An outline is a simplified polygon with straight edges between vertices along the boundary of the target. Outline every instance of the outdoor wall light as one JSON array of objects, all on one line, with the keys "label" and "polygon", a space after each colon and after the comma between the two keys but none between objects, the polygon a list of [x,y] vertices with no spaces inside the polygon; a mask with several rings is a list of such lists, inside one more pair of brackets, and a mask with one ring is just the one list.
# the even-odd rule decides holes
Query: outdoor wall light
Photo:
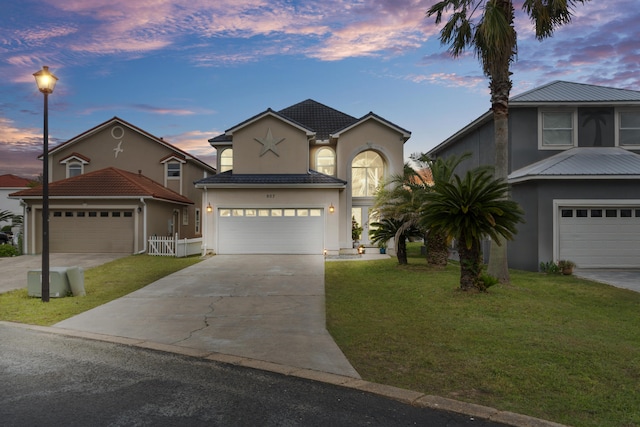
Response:
[{"label": "outdoor wall light", "polygon": [[48,66],[43,66],[41,70],[33,74],[36,80],[37,86],[40,92],[44,94],[44,110],[43,143],[43,178],[42,195],[43,199],[42,216],[42,252],[41,256],[42,260],[41,283],[41,301],[48,302],[50,297],[49,274],[50,270],[49,261],[49,186],[48,143],[48,95],[53,93],[58,78],[49,71]]},{"label": "outdoor wall light", "polygon": [[213,210],[213,209],[210,203],[209,202],[206,208],[207,213],[211,213]]},{"label": "outdoor wall light", "polygon": [[335,212],[335,208],[332,203],[331,203],[329,207],[329,213],[333,213]]}]

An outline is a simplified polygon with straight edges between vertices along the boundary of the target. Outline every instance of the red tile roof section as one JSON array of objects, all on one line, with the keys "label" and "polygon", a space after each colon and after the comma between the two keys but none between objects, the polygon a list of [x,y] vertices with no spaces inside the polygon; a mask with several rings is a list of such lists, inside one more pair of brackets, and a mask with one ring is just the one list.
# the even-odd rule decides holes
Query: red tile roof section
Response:
[{"label": "red tile roof section", "polygon": [[3,175],[0,175],[0,187],[9,188],[21,188],[26,187],[33,181],[28,179],[22,178],[12,174],[7,174]]},{"label": "red tile roof section", "polygon": [[[145,176],[111,167],[55,182],[49,184],[49,197],[75,197],[100,198],[109,197],[113,198],[126,197],[150,197],[157,199],[186,204],[194,204],[191,200],[167,188]],[[42,186],[10,194],[16,197],[42,197]]]}]

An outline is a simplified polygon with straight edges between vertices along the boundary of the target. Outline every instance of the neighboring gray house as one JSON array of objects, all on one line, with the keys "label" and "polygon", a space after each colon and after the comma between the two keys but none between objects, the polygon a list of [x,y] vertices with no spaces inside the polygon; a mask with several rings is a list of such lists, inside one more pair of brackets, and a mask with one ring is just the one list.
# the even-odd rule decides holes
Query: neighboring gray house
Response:
[{"label": "neighboring gray house", "polygon": [[[510,98],[509,110],[509,182],[512,186],[512,198],[524,208],[526,223],[518,225],[518,234],[508,247],[510,268],[537,271],[541,262],[564,259],[574,260],[580,268],[627,268],[640,267],[640,91],[635,91],[560,81],[556,81]],[[487,112],[427,153],[434,157],[443,157],[470,151],[474,156],[460,166],[467,168],[495,163],[493,112]]]}]

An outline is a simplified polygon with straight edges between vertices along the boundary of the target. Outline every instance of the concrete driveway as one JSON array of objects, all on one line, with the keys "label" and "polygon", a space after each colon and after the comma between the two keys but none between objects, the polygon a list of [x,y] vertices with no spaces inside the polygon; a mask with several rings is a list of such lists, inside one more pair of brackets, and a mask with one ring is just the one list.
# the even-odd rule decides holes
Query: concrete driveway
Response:
[{"label": "concrete driveway", "polygon": [[578,269],[573,271],[575,276],[594,281],[611,285],[616,287],[628,289],[638,292],[640,292],[640,269]]},{"label": "concrete driveway", "polygon": [[[28,270],[41,269],[42,265],[42,260],[41,255],[22,255],[15,257],[0,257],[0,293],[27,287]],[[54,253],[49,256],[50,267],[68,267],[77,266],[85,269],[103,264],[119,258],[131,255],[122,253],[118,254],[98,253],[100,254],[72,253]]]},{"label": "concrete driveway", "polygon": [[260,360],[285,365],[358,378],[358,374],[332,339],[325,327],[324,260],[323,255],[217,255],[166,277],[126,296],[54,325],[54,327],[128,338]]}]

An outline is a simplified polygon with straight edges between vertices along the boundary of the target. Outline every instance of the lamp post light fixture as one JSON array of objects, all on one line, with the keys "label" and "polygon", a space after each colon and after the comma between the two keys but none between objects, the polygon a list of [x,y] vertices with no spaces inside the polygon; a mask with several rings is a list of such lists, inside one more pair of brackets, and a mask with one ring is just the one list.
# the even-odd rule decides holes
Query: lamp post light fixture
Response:
[{"label": "lamp post light fixture", "polygon": [[58,78],[49,71],[48,66],[43,66],[41,70],[33,74],[36,80],[39,91],[44,94],[43,156],[43,171],[42,214],[42,261],[41,284],[41,298],[43,302],[48,302],[50,297],[49,278],[49,202],[48,176],[49,174],[48,153],[48,95],[53,93]]}]

